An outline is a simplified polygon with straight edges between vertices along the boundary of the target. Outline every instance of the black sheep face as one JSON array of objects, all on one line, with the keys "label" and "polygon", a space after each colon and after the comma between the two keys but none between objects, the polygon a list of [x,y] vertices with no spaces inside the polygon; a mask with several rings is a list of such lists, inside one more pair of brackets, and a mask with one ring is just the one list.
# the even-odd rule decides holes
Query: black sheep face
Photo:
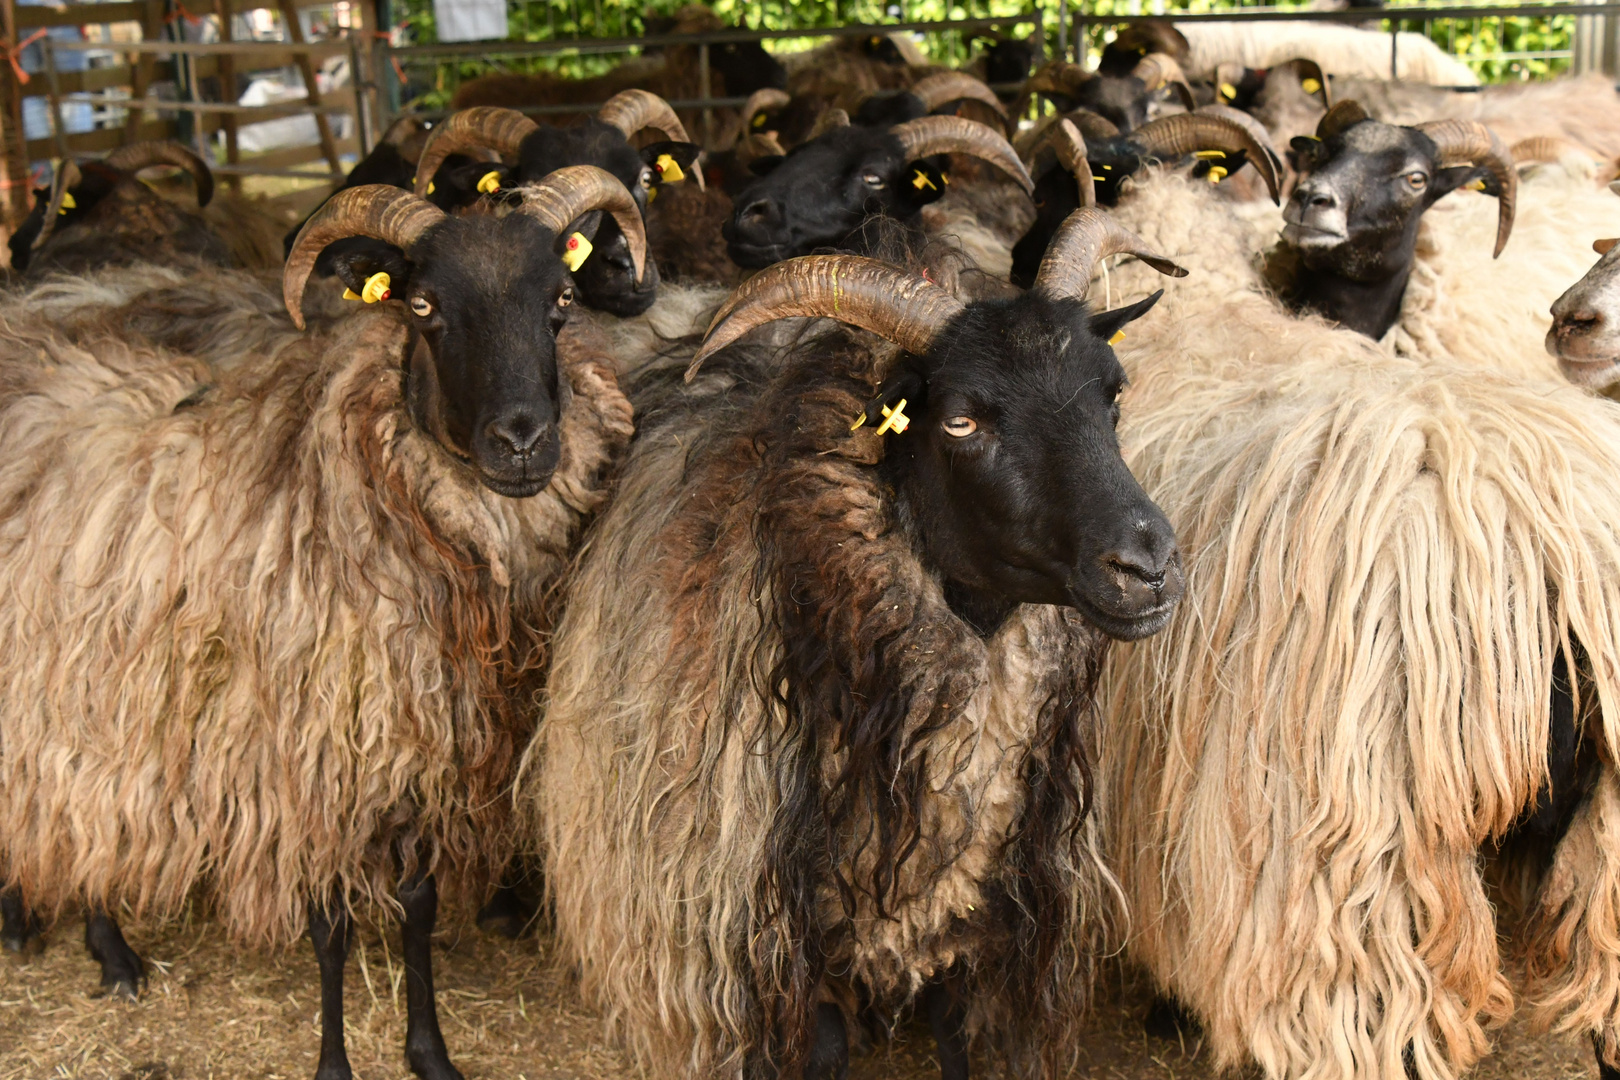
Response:
[{"label": "black sheep face", "polygon": [[783,65],[757,41],[718,44],[710,46],[710,63],[713,70],[722,76],[727,95],[745,97],[761,89],[786,89],[787,73]]},{"label": "black sheep face", "polygon": [[1143,81],[1139,78],[1129,75],[1117,76],[1097,75],[1076,85],[1072,94],[1046,94],[1062,112],[1083,108],[1109,121],[1123,134],[1140,127],[1148,121],[1149,94]]},{"label": "black sheep face", "polygon": [[337,272],[350,288],[360,293],[368,277],[380,271],[390,273],[391,299],[404,301],[418,343],[410,374],[410,402],[417,422],[448,450],[473,466],[485,487],[507,497],[529,497],[545,489],[559,461],[559,386],[555,341],[573,301],[574,283],[556,251],[562,240],[525,213],[448,217],[432,227],[407,254],[388,244],[338,261]]},{"label": "black sheep face", "polygon": [[1413,129],[1365,119],[1322,141],[1300,136],[1291,143],[1304,174],[1284,208],[1284,241],[1299,250],[1305,267],[1358,282],[1373,282],[1407,272],[1413,259],[1420,216],[1442,196],[1474,180],[1491,181],[1489,170],[1469,165],[1441,169],[1438,149],[1429,137]]},{"label": "black sheep face", "polygon": [[[69,190],[73,205],[63,207],[59,212],[55,229],[64,229],[82,220],[118,185],[128,179],[123,173],[97,162],[87,162],[79,166],[81,174],[80,183]],[[33,254],[33,246],[42,231],[51,196],[51,189],[34,190],[34,204],[29,214],[13,233],[8,242],[13,270],[25,272]]]},{"label": "black sheep face", "polygon": [[[1028,76],[1037,56],[1036,44],[1033,38],[1020,40],[996,38],[991,39],[985,50],[985,81],[992,87],[1022,83]],[[998,96],[1006,102],[1017,98],[1018,89],[1014,87],[1008,90],[997,90]]]},{"label": "black sheep face", "polygon": [[1110,636],[1128,640],[1149,636],[1165,626],[1183,592],[1183,575],[1173,529],[1124,464],[1117,441],[1118,397],[1127,379],[1108,341],[1122,326],[1145,313],[1161,294],[1119,310],[1092,315],[1079,300],[1051,298],[1037,290],[1008,301],[975,303],[940,331],[927,355],[911,357],[887,381],[869,414],[874,420],[904,397],[910,424],[902,434],[890,436],[884,464],[930,559],[942,572],[954,605],[974,623],[987,630],[1021,602],[1070,606]]},{"label": "black sheep face", "polygon": [[837,128],[795,148],[782,158],[761,159],[754,168],[769,170],[735,197],[735,213],[722,229],[730,257],[741,267],[758,268],[840,243],[868,217],[877,214],[907,222],[944,193],[946,183],[939,158],[908,161],[899,139],[887,130],[854,125]]}]

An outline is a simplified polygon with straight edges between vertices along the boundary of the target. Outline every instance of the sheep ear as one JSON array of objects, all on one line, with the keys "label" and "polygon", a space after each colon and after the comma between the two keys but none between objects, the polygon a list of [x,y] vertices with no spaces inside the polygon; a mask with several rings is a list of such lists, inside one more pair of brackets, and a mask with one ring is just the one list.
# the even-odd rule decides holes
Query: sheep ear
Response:
[{"label": "sheep ear", "polygon": [[354,236],[335,241],[323,251],[317,265],[317,273],[326,268],[319,264],[328,263],[331,273],[338,277],[348,291],[358,296],[364,293],[367,284],[377,273],[387,273],[390,279],[390,290],[396,295],[401,295],[411,274],[412,265],[399,247],[370,237]]},{"label": "sheep ear", "polygon": [[1091,331],[1099,338],[1112,344],[1112,340],[1124,326],[1146,314],[1164,294],[1164,290],[1160,289],[1144,299],[1133,304],[1096,314],[1091,317],[1089,324]]},{"label": "sheep ear", "polygon": [[673,163],[675,175],[681,180],[693,175],[701,149],[698,145],[688,142],[658,141],[641,148],[639,153],[644,163],[652,167],[657,183],[677,182],[667,175],[672,171],[670,167]]},{"label": "sheep ear", "polygon": [[1501,197],[1501,185],[1494,175],[1485,166],[1463,165],[1437,170],[1427,193],[1427,198],[1430,203],[1460,188],[1471,186],[1493,196]]},{"label": "sheep ear", "polygon": [[936,158],[919,159],[908,164],[904,170],[900,182],[901,192],[906,199],[917,206],[934,202],[945,194],[948,182],[942,163],[947,159],[942,155]]}]

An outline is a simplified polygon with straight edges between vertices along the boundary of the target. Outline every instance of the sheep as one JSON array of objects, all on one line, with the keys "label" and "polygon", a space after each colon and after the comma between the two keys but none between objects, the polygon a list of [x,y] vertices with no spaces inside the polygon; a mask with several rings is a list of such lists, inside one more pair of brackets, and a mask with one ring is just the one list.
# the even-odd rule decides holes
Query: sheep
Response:
[{"label": "sheep", "polygon": [[[963,303],[951,295],[949,266],[923,275],[853,255],[811,256],[762,271],[723,306],[688,374],[715,356],[688,391],[668,367],[650,369],[635,385],[639,431],[611,506],[588,534],[555,641],[545,716],[522,767],[518,798],[545,858],[560,947],[613,1036],[647,1074],[660,1077],[842,1076],[857,995],[886,1011],[917,1000],[936,1030],[944,1077],[966,1077],[966,1037],[995,1046],[1019,1072],[1058,1073],[1069,1054],[1097,940],[1114,913],[1109,873],[1092,855],[1085,817],[1088,674],[1108,635],[1137,638],[1167,618],[1179,586],[1173,539],[1112,451],[1110,402],[1118,384],[1106,340],[1149,304],[1089,316],[1077,300],[1094,260],[1125,249],[1174,274],[1095,210],[1083,210],[1064,232],[1036,289],[1015,299]],[[772,319],[830,315],[891,340],[900,354],[843,332],[769,345],[725,347]],[[986,437],[1003,440],[994,459],[973,449]],[[1066,406],[1067,424],[1043,419]]]},{"label": "sheep", "polygon": [[[319,250],[336,238],[362,232],[397,246],[407,264],[388,301],[360,309],[333,328],[217,373],[195,359],[124,338],[116,322],[76,345],[43,317],[0,324],[0,431],[12,455],[0,475],[1,639],[9,693],[0,713],[0,883],[48,917],[77,902],[90,906],[92,931],[104,935],[113,909],[163,919],[199,892],[237,940],[283,946],[309,925],[322,977],[321,1080],[350,1076],[342,1035],[342,971],[353,917],[382,908],[404,912],[409,1067],[428,1080],[458,1080],[437,1027],[429,950],[439,880],[464,893],[510,856],[508,783],[531,724],[526,707],[541,657],[549,591],[629,436],[631,413],[608,358],[589,340],[555,342],[568,317],[572,286],[553,247],[570,223],[601,210],[615,215],[641,260],[640,216],[629,192],[602,170],[577,166],[522,189],[523,209],[504,216],[451,217],[411,193],[380,185],[346,190],[306,225],[286,265],[282,299],[301,326],[301,296]],[[116,990],[138,991],[141,961],[125,946],[103,962],[103,980]]]},{"label": "sheep", "polygon": [[[499,74],[479,77],[457,87],[450,106],[457,110],[483,106],[523,109],[551,105],[587,105],[606,101],[626,89],[646,90],[668,100],[694,100],[702,97],[699,45],[683,44],[666,48],[660,61],[628,62],[602,76],[586,79],[570,79],[547,73],[528,75]],[[710,97],[722,98],[729,96],[745,97],[763,88],[783,89],[788,78],[784,67],[757,41],[710,45]],[[683,6],[668,32],[675,34],[711,33],[727,29],[720,19],[699,3]],[[734,129],[735,121],[730,110],[717,109],[717,138]],[[689,114],[682,120],[695,126],[695,115]]]},{"label": "sheep", "polygon": [[[1614,715],[1620,658],[1620,529],[1613,478],[1620,463],[1620,415],[1566,386],[1441,359],[1407,360],[1367,337],[1281,309],[1251,265],[1258,234],[1199,184],[1164,175],[1144,181],[1117,209],[1124,222],[1193,271],[1162,300],[1167,318],[1145,322],[1118,347],[1131,381],[1121,446],[1189,551],[1188,603],[1160,640],[1115,651],[1103,673],[1104,730],[1097,800],[1105,842],[1133,914],[1128,953],[1201,1019],[1218,1068],[1254,1059],[1269,1078],[1456,1077],[1489,1048],[1486,1030],[1514,1008],[1481,860],[1536,803],[1551,770],[1549,704],[1560,660],[1579,642],[1584,704]],[[1521,937],[1531,965],[1525,995],[1542,1021],[1594,1033],[1612,1064],[1620,999],[1610,988],[1620,960],[1604,921],[1615,907],[1614,779],[1609,765],[1565,832]],[[1151,282],[1130,263],[1108,276],[1113,304],[1144,296]],[[1574,730],[1613,759],[1614,729],[1590,719]]]},{"label": "sheep", "polygon": [[[1236,63],[1248,68],[1265,69],[1295,58],[1309,58],[1335,77],[1388,78],[1392,71],[1390,34],[1340,25],[1303,21],[1282,21],[1257,24],[1182,21],[1174,24],[1190,45],[1183,67],[1194,78],[1209,79],[1221,63]],[[1402,31],[1397,36],[1395,77],[1402,82],[1446,87],[1480,85],[1479,77],[1467,64],[1453,57],[1419,33]]]},{"label": "sheep", "polygon": [[[1591,248],[1600,255],[1599,261],[1553,303],[1550,309],[1554,319],[1545,336],[1545,350],[1557,360],[1561,372],[1573,383],[1601,393],[1607,393],[1620,382],[1620,340],[1613,329],[1620,324],[1620,311],[1616,311],[1615,296],[1616,266],[1620,264],[1617,240],[1606,238],[1595,241]],[[1620,180],[1609,183],[1610,190],[1620,195]]]}]

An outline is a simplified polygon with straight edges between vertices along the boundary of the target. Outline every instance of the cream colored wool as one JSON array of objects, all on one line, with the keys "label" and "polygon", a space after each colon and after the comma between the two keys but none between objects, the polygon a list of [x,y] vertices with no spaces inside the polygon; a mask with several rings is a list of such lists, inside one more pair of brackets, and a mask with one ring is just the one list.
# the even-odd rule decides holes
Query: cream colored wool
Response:
[{"label": "cream colored wool", "polygon": [[[1282,21],[1263,23],[1175,23],[1176,28],[1187,38],[1191,52],[1182,66],[1191,78],[1211,78],[1218,63],[1237,63],[1250,68],[1269,68],[1296,58],[1314,59],[1329,76],[1390,77],[1390,36],[1386,33],[1318,22]],[[1405,82],[1445,86],[1478,85],[1480,77],[1469,67],[1417,32],[1402,31],[1396,49],[1397,77]]]},{"label": "cream colored wool", "polygon": [[[1515,1008],[1481,871],[1480,848],[1505,831],[1544,780],[1552,662],[1567,630],[1586,646],[1606,719],[1595,736],[1611,760],[1620,744],[1620,506],[1620,412],[1548,377],[1522,375],[1503,364],[1409,357],[1318,319],[1291,317],[1264,294],[1240,254],[1257,233],[1251,223],[1217,225],[1205,196],[1170,178],[1141,184],[1119,214],[1148,244],[1194,269],[1117,349],[1134,382],[1122,403],[1121,443],[1136,475],[1176,526],[1188,576],[1187,599],[1164,635],[1114,652],[1105,673],[1099,791],[1107,848],[1132,912],[1129,953],[1198,1013],[1221,1065],[1255,1060],[1277,1080],[1400,1080],[1408,1047],[1421,1080],[1452,1080],[1489,1049],[1488,1029]],[[1524,941],[1538,1020],[1600,1035],[1613,1057],[1620,1011],[1620,799],[1609,771],[1561,846]],[[1110,274],[1116,305],[1161,285],[1129,263]]]},{"label": "cream colored wool", "polygon": [[9,449],[0,480],[0,790],[0,865],[34,907],[48,914],[80,901],[151,917],[170,916],[199,888],[237,939],[285,945],[304,931],[308,899],[342,894],[360,912],[391,902],[400,864],[422,858],[451,890],[469,888],[510,854],[508,782],[532,721],[511,694],[532,682],[550,588],[582,517],[603,499],[603,475],[629,437],[631,413],[604,354],[570,332],[560,348],[562,459],[547,491],[527,501],[499,498],[411,423],[401,399],[406,325],[393,307],[359,311],[328,334],[299,338],[272,356],[246,358],[224,377],[197,360],[122,339],[117,319],[70,339],[11,310],[0,324],[0,438]]},{"label": "cream colored wool", "polygon": [[[637,394],[639,432],[611,505],[588,535],[554,645],[547,710],[518,786],[533,834],[542,838],[560,945],[611,1035],[650,1077],[741,1077],[761,1054],[760,1014],[793,957],[765,903],[765,852],[774,824],[794,794],[785,759],[804,754],[802,735],[784,737],[782,711],[762,698],[756,659],[780,655],[773,573],[761,544],[802,551],[815,563],[795,576],[798,603],[831,605],[835,634],[878,634],[868,659],[911,699],[906,758],[929,762],[920,849],[904,864],[888,918],[878,917],[864,893],[851,919],[825,879],[816,892],[817,933],[829,952],[827,996],[844,1001],[858,980],[886,1007],[903,1003],[928,979],[958,963],[992,990],[969,991],[970,1026],[989,1037],[1009,1029],[994,942],[1012,933],[1004,897],[1012,861],[1005,852],[1029,788],[1022,776],[1049,695],[1080,680],[1101,641],[1072,611],[1026,605],[986,641],[951,613],[930,570],[918,561],[870,467],[881,455],[881,437],[866,430],[850,438],[847,419],[864,403],[837,375],[807,376],[788,425],[810,450],[770,472],[755,453],[762,439],[749,424],[781,425],[771,408],[750,414],[760,385],[727,364],[732,351],[712,361],[696,385]],[[1076,856],[1055,853],[1067,894],[1061,976],[1068,993],[1086,993],[1091,939],[1108,926],[1115,892],[1087,823]],[[863,345],[825,363],[828,368],[872,365]],[[829,780],[842,755],[823,749],[813,772]],[[756,533],[756,515],[768,513],[784,527]]]}]

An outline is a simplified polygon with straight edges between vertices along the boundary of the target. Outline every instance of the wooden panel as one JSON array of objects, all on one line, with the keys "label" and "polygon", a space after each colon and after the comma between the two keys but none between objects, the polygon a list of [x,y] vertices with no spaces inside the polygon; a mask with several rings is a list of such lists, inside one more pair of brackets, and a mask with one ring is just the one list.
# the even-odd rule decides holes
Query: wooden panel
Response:
[{"label": "wooden panel", "polygon": [[[66,135],[66,141],[70,152],[91,153],[108,151],[126,143],[126,134],[124,128],[106,128],[89,132]],[[137,128],[136,139],[162,139],[175,137],[175,124],[167,121],[144,121]],[[56,156],[56,144],[54,136],[27,141],[26,150],[29,161],[48,159]]]},{"label": "wooden panel", "polygon": [[[324,151],[318,143],[305,146],[295,147],[273,151],[244,158],[241,163],[244,168],[258,167],[268,169],[281,169],[324,160]],[[340,154],[356,153],[358,145],[353,138],[337,140],[337,148]]]},{"label": "wooden panel", "polygon": [[[117,65],[110,67],[58,73],[58,84],[63,94],[79,92],[99,92],[111,88],[132,86],[134,68],[129,65]],[[47,79],[35,78],[23,90],[23,97],[48,97]],[[168,81],[174,78],[172,65],[166,62],[154,65],[156,71],[153,77],[156,81]]]},{"label": "wooden panel", "polygon": [[22,30],[30,30],[41,27],[78,26],[113,22],[138,21],[145,15],[146,5],[138,0],[131,2],[83,4],[71,4],[61,9],[46,6],[20,5],[16,8],[16,26]]}]

